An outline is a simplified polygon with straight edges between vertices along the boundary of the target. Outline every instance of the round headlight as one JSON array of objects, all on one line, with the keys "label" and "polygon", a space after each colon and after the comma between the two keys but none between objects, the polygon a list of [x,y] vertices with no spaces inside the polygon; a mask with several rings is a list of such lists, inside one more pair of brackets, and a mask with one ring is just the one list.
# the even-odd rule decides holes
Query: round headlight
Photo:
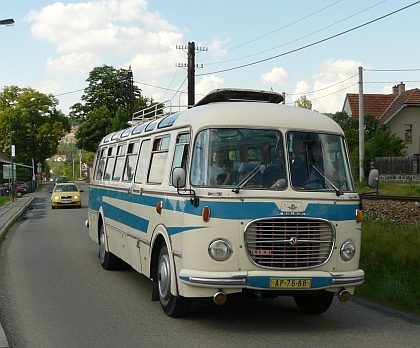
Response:
[{"label": "round headlight", "polygon": [[215,260],[218,261],[223,261],[228,259],[232,253],[232,249],[230,245],[227,241],[223,240],[216,240],[212,242],[211,242],[208,248],[209,255]]},{"label": "round headlight", "polygon": [[347,241],[342,244],[340,251],[341,258],[345,261],[349,261],[350,260],[354,257],[356,250],[356,248],[353,242],[351,241]]}]

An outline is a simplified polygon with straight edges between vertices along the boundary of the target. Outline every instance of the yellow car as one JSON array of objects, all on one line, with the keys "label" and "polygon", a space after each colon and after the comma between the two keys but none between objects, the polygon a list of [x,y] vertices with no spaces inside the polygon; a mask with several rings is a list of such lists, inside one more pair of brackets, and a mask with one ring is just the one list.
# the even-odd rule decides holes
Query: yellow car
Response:
[{"label": "yellow car", "polygon": [[53,191],[51,191],[52,195],[51,196],[51,200],[52,210],[58,207],[71,206],[75,206],[81,209],[81,192],[84,191],[79,189],[75,183],[67,182],[65,183],[57,183],[54,187]]}]

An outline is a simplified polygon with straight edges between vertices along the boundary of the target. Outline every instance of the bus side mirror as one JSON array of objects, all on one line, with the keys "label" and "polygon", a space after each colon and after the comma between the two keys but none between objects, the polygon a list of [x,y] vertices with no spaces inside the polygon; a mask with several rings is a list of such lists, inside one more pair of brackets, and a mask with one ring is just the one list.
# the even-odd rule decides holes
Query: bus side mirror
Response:
[{"label": "bus side mirror", "polygon": [[369,174],[368,181],[368,186],[371,188],[375,188],[378,186],[379,182],[379,173],[378,169],[372,169]]},{"label": "bus side mirror", "polygon": [[180,167],[177,167],[173,169],[172,176],[172,184],[175,188],[179,189],[180,188],[184,188],[186,184],[186,172],[184,168]]}]

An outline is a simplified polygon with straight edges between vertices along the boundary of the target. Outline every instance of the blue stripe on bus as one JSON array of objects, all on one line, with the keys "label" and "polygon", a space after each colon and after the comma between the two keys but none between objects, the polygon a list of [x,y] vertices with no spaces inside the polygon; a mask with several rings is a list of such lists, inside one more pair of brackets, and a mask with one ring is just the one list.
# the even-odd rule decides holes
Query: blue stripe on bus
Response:
[{"label": "blue stripe on bus", "polygon": [[[231,220],[250,220],[264,217],[284,215],[291,216],[303,216],[323,218],[330,221],[343,221],[355,219],[355,211],[359,206],[357,203],[353,204],[339,204],[309,203],[305,211],[297,213],[285,212],[281,211],[277,205],[273,202],[242,202],[238,201],[230,202],[222,202],[211,200],[207,201],[201,198],[199,207],[194,207],[191,203],[189,199],[168,199],[157,197],[136,194],[130,195],[126,192],[107,189],[93,188],[91,186],[89,201],[89,208],[93,210],[97,211],[101,205],[105,207],[107,217],[137,229],[143,232],[147,231],[149,220],[134,214],[125,211],[117,206],[106,203],[102,201],[103,194],[110,198],[139,205],[139,213],[142,206],[151,207],[155,207],[158,202],[162,201],[164,210],[174,211],[197,216],[201,216],[203,207],[208,206],[211,212],[211,218]],[[188,230],[206,227],[207,226],[188,226],[180,227],[172,226],[170,234],[174,234]]]}]

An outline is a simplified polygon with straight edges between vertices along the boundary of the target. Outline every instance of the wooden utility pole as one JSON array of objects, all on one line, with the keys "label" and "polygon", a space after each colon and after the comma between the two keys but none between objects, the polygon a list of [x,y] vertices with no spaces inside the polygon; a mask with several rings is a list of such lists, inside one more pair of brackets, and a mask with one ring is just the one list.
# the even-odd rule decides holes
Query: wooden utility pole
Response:
[{"label": "wooden utility pole", "polygon": [[194,105],[195,103],[195,42],[189,42],[188,45],[188,68],[187,66],[188,72],[188,106],[190,107]]},{"label": "wooden utility pole", "polygon": [[195,68],[203,67],[202,63],[200,66],[195,63],[195,50],[203,51],[207,51],[208,49],[204,47],[196,47],[194,42],[189,42],[187,47],[183,45],[177,45],[176,48],[178,49],[187,50],[187,58],[188,64],[180,63],[176,64],[176,68],[177,67],[187,68],[188,90],[188,107],[194,106],[195,102]]}]

